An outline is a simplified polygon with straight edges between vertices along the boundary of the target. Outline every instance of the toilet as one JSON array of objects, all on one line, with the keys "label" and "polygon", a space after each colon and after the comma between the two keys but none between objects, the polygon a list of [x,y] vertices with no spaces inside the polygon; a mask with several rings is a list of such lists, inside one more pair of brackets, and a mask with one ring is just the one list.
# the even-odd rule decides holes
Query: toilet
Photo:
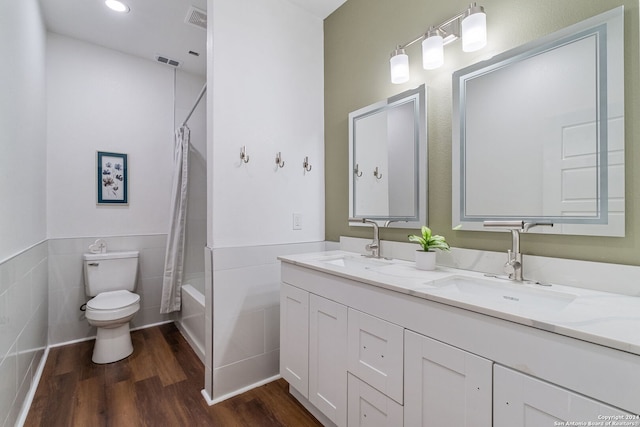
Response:
[{"label": "toilet", "polygon": [[92,361],[98,364],[112,363],[124,359],[132,353],[133,349],[129,327],[129,322],[140,309],[140,296],[133,292],[136,285],[139,251],[128,251],[126,252],[89,253],[83,254],[85,285],[86,296],[93,297],[87,302],[85,315],[90,325],[97,327],[97,334],[93,352]]}]

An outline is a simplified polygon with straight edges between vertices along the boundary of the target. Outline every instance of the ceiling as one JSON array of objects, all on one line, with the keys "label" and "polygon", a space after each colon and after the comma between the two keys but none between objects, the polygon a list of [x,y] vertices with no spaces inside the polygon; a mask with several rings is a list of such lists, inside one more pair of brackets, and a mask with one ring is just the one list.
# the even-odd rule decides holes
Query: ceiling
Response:
[{"label": "ceiling", "polygon": [[[206,30],[184,22],[192,6],[206,12],[206,0],[123,0],[131,9],[129,13],[124,14],[113,12],[105,6],[103,0],[40,0],[46,26],[50,31],[137,56],[154,60],[157,55],[180,62],[180,69],[202,76],[206,75]],[[314,15],[324,19],[347,0],[288,0]],[[192,55],[189,51],[199,53],[199,56]]]}]

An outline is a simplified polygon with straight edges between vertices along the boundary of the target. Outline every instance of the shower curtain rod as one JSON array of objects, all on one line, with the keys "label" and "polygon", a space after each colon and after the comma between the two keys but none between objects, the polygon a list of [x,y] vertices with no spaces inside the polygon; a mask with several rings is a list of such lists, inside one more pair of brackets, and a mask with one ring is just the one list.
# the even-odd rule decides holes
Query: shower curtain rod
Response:
[{"label": "shower curtain rod", "polygon": [[183,122],[181,126],[185,126],[188,121],[196,108],[197,107],[205,92],[206,92],[207,84],[205,83],[196,100],[192,108]]}]

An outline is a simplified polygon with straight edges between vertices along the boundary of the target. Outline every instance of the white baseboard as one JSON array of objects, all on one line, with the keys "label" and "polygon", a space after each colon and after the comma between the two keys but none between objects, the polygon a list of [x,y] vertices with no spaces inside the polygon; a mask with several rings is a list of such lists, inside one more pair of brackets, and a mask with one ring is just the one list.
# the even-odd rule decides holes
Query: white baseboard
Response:
[{"label": "white baseboard", "polygon": [[[93,340],[97,337],[95,336],[86,337],[74,340],[49,345],[48,348],[55,348],[83,342]],[[164,321],[151,324],[145,325],[130,329],[131,332],[135,331],[149,328],[175,322],[174,320],[168,320]]]},{"label": "white baseboard", "polygon": [[49,347],[47,347],[44,352],[34,376],[28,393],[24,401],[18,418],[15,425],[17,427],[22,427],[26,420],[41,378],[49,353]]},{"label": "white baseboard", "polygon": [[215,399],[211,399],[206,390],[202,389],[201,393],[209,406],[214,405],[228,399],[236,396],[253,389],[277,380],[281,378],[281,375],[276,375],[269,378],[260,381],[245,387],[239,389],[232,392],[219,397]]}]

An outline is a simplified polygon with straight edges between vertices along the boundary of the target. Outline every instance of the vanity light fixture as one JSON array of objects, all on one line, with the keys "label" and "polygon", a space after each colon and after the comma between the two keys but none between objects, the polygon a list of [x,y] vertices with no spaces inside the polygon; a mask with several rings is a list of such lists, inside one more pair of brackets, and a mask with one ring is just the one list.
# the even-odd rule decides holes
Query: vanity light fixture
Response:
[{"label": "vanity light fixture", "polygon": [[127,5],[120,1],[116,0],[105,0],[105,5],[116,12],[127,13],[131,10],[130,9]]},{"label": "vanity light fixture", "polygon": [[472,3],[466,12],[465,18],[461,20],[462,43],[462,48],[464,52],[473,52],[481,49],[486,46],[487,40],[486,15],[482,6],[477,6],[476,3]]},{"label": "vanity light fixture", "polygon": [[444,61],[444,40],[436,28],[432,27],[427,33],[422,43],[422,48],[423,68],[426,70],[430,70],[435,69],[443,65]]},{"label": "vanity light fixture", "polygon": [[409,62],[408,55],[406,55],[405,50],[399,46],[391,54],[390,62],[391,74],[391,79],[392,83],[397,84],[406,83],[409,79]]},{"label": "vanity light fixture", "polygon": [[436,69],[444,64],[444,46],[462,37],[462,48],[464,52],[471,52],[476,51],[487,45],[486,16],[483,6],[478,6],[475,2],[470,4],[466,10],[436,26],[431,26],[426,33],[407,43],[398,45],[391,54],[390,63],[392,83],[397,84],[406,83],[409,79],[409,58],[405,51],[406,48],[422,40],[423,68],[427,70]]}]

